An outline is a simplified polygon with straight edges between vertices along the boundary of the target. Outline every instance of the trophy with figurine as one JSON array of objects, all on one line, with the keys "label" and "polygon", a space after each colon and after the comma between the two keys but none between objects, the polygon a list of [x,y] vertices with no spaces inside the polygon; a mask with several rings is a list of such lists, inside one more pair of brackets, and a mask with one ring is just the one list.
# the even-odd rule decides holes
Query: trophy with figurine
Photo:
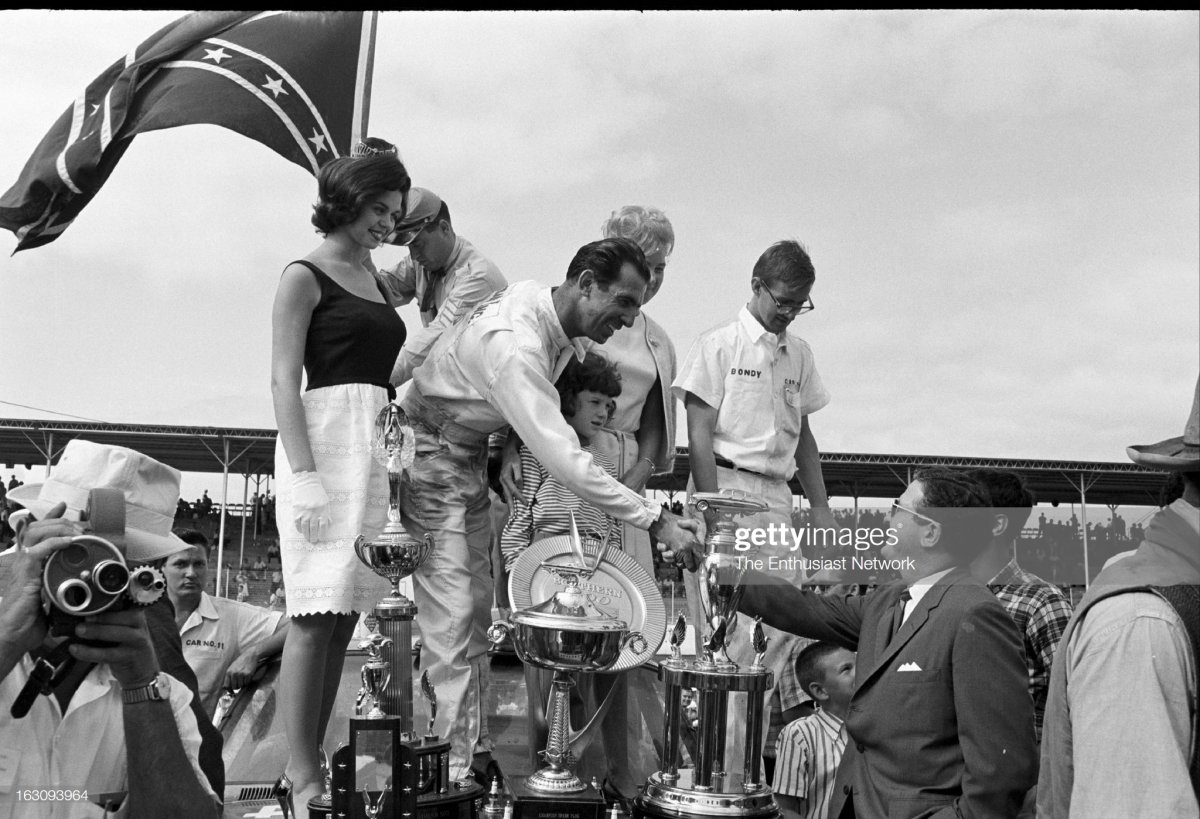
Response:
[{"label": "trophy with figurine", "polygon": [[[391,592],[374,607],[375,632],[359,645],[369,656],[361,671],[362,687],[356,700],[356,715],[350,719],[350,742],[334,751],[331,765],[330,814],[349,819],[415,819],[419,812],[422,819],[473,819],[484,793],[480,785],[449,780],[449,742],[433,732],[437,696],[427,676],[421,676],[421,693],[429,704],[431,716],[427,730],[420,737],[414,730],[412,625],[418,608],[400,590],[400,582],[418,569],[433,547],[433,536],[413,537],[402,523],[400,508],[401,481],[413,461],[414,437],[402,408],[391,402],[377,416],[373,455],[388,469],[389,503],[386,527],[374,538],[358,537],[354,547],[360,561],[392,584]],[[319,816],[310,804],[310,817]]]}]

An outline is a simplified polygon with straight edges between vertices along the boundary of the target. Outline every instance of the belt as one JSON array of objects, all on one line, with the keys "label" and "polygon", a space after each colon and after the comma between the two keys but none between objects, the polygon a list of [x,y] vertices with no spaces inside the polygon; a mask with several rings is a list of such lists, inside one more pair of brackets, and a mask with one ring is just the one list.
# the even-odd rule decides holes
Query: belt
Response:
[{"label": "belt", "polygon": [[720,456],[713,456],[716,466],[747,473],[767,480],[777,480],[762,473],[752,470],[741,468],[728,459]]},{"label": "belt", "polygon": [[465,426],[454,421],[444,407],[424,397],[413,384],[401,404],[411,422],[418,422],[437,432],[447,441],[464,446],[481,446],[486,449],[488,442],[489,434]]}]

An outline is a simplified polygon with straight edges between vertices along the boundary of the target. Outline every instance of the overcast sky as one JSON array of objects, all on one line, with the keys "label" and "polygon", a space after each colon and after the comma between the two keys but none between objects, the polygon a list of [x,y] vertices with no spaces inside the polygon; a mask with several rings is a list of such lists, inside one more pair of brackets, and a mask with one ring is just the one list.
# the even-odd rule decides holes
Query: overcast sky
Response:
[{"label": "overcast sky", "polygon": [[[1200,17],[1194,12],[386,13],[380,15],[370,133],[396,142],[416,184],[438,191],[452,208],[455,226],[513,280],[560,281],[574,250],[595,238],[610,211],[630,202],[663,208],[678,236],[663,288],[646,310],[670,332],[681,359],[700,332],[733,316],[748,294],[752,262],[775,239],[794,237],[806,243],[817,269],[816,309],[792,325],[810,344],[833,401],[811,420],[824,450],[1125,461],[1124,446],[1181,434],[1200,366]],[[269,389],[270,306],[280,271],[319,243],[308,221],[316,186],[311,176],[254,141],[214,126],[191,126],[139,135],[101,192],[57,242],[9,257],[16,238],[0,235],[0,303],[4,311],[0,416],[274,428]],[[96,74],[181,12],[4,11],[0,13],[0,190],[8,188],[51,124]],[[388,247],[375,254],[379,264],[392,264],[404,251]]]}]

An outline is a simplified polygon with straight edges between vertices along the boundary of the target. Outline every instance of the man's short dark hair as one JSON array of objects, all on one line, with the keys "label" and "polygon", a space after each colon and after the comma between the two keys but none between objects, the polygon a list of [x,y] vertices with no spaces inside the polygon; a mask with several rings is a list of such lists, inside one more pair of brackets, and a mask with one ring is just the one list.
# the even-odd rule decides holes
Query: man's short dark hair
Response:
[{"label": "man's short dark hair", "polygon": [[433,223],[437,224],[444,220],[452,229],[453,226],[448,206],[444,200],[443,200]]},{"label": "man's short dark hair", "polygon": [[[206,560],[209,556],[209,541],[206,535],[197,530],[189,528],[175,528],[172,533],[190,547],[199,547],[203,549]],[[150,564],[157,568],[163,569],[168,561],[179,552],[157,559]]]},{"label": "man's short dark hair", "polygon": [[588,352],[582,362],[576,358],[570,359],[555,385],[560,397],[560,405],[565,416],[572,417],[578,409],[577,400],[579,393],[583,391],[593,391],[614,398],[621,393],[620,376],[615,365],[605,357],[595,352]]},{"label": "man's short dark hair", "polygon": [[919,470],[913,478],[922,485],[923,497],[920,511],[941,524],[943,537],[939,547],[954,557],[958,565],[966,565],[980,553],[991,539],[992,523],[988,511],[991,505],[987,490],[980,482],[963,472],[941,467],[932,467]]},{"label": "man's short dark hair", "polygon": [[823,675],[819,667],[821,662],[840,648],[837,644],[826,641],[818,641],[805,646],[798,654],[795,661],[796,675],[802,691],[811,696],[810,687],[812,683],[823,683]]},{"label": "man's short dark hair", "polygon": [[189,545],[199,545],[207,548],[209,545],[209,541],[206,535],[197,530],[188,528],[182,528],[174,530],[174,534],[181,540]]},{"label": "man's short dark hair", "polygon": [[188,528],[174,529],[174,534],[182,541],[190,546],[199,546],[203,548],[207,557],[210,543],[208,537],[198,530]]},{"label": "man's short dark hair", "polygon": [[816,276],[814,267],[805,247],[796,240],[783,240],[773,244],[762,253],[753,267],[752,276],[768,284],[781,284],[799,287],[814,284]]},{"label": "man's short dark hair", "polygon": [[567,282],[575,282],[585,270],[591,270],[601,287],[606,288],[620,278],[622,267],[627,263],[632,265],[643,280],[649,282],[650,274],[643,252],[639,246],[630,240],[622,238],[609,238],[588,243],[579,249],[569,265],[566,277]]},{"label": "man's short dark hair", "polygon": [[979,482],[988,493],[990,503],[996,514],[1004,514],[1009,520],[1009,525],[1005,535],[1007,539],[1014,540],[1020,535],[1020,531],[1029,518],[1036,501],[1035,497],[1020,474],[1014,471],[989,468],[976,468],[966,472],[967,476]]}]

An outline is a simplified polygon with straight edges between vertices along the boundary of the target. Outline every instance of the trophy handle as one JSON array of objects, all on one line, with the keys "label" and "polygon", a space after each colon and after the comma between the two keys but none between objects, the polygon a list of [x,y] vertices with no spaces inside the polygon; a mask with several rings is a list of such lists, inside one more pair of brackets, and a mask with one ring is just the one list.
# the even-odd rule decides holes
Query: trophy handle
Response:
[{"label": "trophy handle", "polygon": [[637,655],[645,654],[649,649],[649,644],[642,633],[634,631],[629,633],[622,642],[623,646],[628,647]]},{"label": "trophy handle", "polygon": [[486,635],[493,648],[497,650],[510,633],[511,627],[506,621],[496,621],[487,630]]}]

